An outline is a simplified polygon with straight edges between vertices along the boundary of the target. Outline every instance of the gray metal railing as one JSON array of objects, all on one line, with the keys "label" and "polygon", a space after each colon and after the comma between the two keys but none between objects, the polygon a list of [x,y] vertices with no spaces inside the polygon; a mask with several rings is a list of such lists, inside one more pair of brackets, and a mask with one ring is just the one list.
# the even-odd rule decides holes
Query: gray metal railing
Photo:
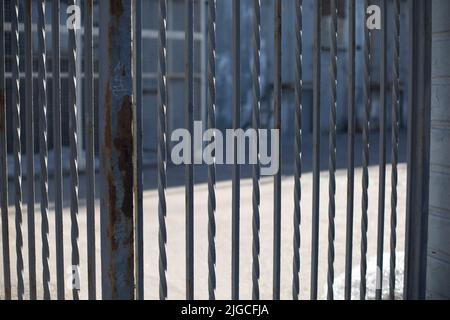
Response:
[{"label": "gray metal railing", "polygon": [[[60,0],[51,1],[52,103],[54,170],[48,170],[47,49],[45,11],[50,1],[13,0],[11,17],[12,83],[11,92],[5,91],[5,12],[2,2],[0,15],[0,202],[1,202],[3,288],[0,291],[5,299],[25,299],[25,283],[28,284],[29,299],[36,299],[42,290],[43,299],[65,299],[67,286],[64,250],[62,133],[67,131],[70,147],[70,247],[72,276],[77,276],[81,263],[87,265],[88,299],[145,299],[144,275],[149,271],[144,263],[143,128],[142,61],[145,52],[142,44],[142,20],[147,13],[158,19],[157,67],[157,93],[159,93],[153,117],[157,120],[158,254],[159,254],[159,299],[168,299],[166,194],[168,168],[167,0],[157,0],[157,12],[142,12],[142,1],[84,1],[83,30],[68,29],[69,63],[68,110],[61,110],[60,35]],[[405,298],[424,298],[426,223],[428,214],[430,39],[430,6],[418,0],[393,0],[394,14],[387,15],[387,1],[381,1],[382,30],[364,29],[364,101],[362,126],[362,190],[360,237],[360,299],[367,299],[367,241],[376,242],[377,277],[383,274],[383,255],[385,228],[386,163],[388,154],[388,79],[392,79],[389,299],[395,299],[397,236],[398,166],[399,161],[400,14],[404,6],[410,19],[416,19],[409,32],[411,64],[408,133],[407,221],[406,221]],[[335,299],[338,0],[330,0],[330,106],[321,105],[322,74],[322,8],[326,1],[314,1],[313,30],[305,30],[303,22],[303,0],[295,0],[295,154],[282,154],[282,140],[278,144],[280,171],[273,178],[273,299],[281,299],[283,210],[281,159],[291,157],[294,162],[294,195],[292,276],[292,299],[299,299],[301,284],[300,271],[303,266],[300,252],[303,152],[303,32],[313,32],[312,196],[310,299],[319,299],[319,254],[322,205],[320,197],[321,113],[329,112],[327,299]],[[356,12],[355,0],[348,0],[348,71],[345,87],[349,97],[346,109],[348,113],[346,162],[347,161],[345,263],[345,299],[352,299],[352,266],[354,256],[356,109],[355,103],[355,18],[363,14],[372,1],[364,1],[364,12]],[[380,103],[377,239],[368,239],[370,133],[370,111],[373,104],[371,82],[374,50],[380,50]],[[234,144],[234,163],[231,171],[231,299],[240,299],[240,238],[241,204],[241,167],[237,163],[237,143]],[[195,299],[194,160],[184,166],[186,300]],[[241,128],[241,0],[232,0],[231,50],[232,95],[230,98],[233,130]],[[185,126],[192,135],[194,129],[194,0],[185,0],[185,94],[183,109]],[[207,166],[207,218],[208,299],[216,299],[216,162]],[[216,128],[216,0],[207,0],[207,129]],[[252,299],[260,299],[261,172],[259,163],[252,166]],[[252,82],[251,128],[260,129],[261,0],[252,0]],[[274,0],[273,14],[274,40],[273,92],[274,128],[282,130],[282,0]],[[77,117],[81,101],[77,101],[76,32],[83,32],[84,100],[86,170],[84,184],[79,184]],[[93,11],[95,5],[99,6],[100,82],[98,92],[94,89]],[[80,197],[77,189],[86,188],[86,259],[80,257],[79,227]],[[34,133],[39,133],[39,201],[35,200]],[[13,129],[13,179],[8,179],[7,126]],[[34,54],[32,38],[32,11],[35,4],[37,10],[38,47]],[[23,188],[21,135],[26,134],[26,188]],[[97,182],[95,169],[95,140],[99,140],[101,171]],[[56,262],[56,295],[50,291],[51,260]],[[35,206],[39,203],[41,240],[36,242]],[[100,184],[100,221],[96,221],[95,185]],[[392,71],[387,68],[387,47],[390,40],[393,46]],[[24,280],[24,238],[27,240],[28,281]],[[38,58],[38,81],[33,85],[33,56]],[[39,115],[33,115],[33,90],[37,91]],[[24,32],[19,32],[19,7],[23,5]],[[80,299],[79,289],[72,278],[72,299]],[[14,208],[9,208],[8,185],[13,186]],[[25,82],[20,81],[20,57],[24,57]],[[23,229],[23,199],[26,201],[27,230]],[[50,238],[49,216],[55,221],[54,239]],[[37,269],[36,250],[41,249],[42,266]],[[380,33],[380,47],[374,46],[373,33]],[[393,36],[387,32],[388,18],[392,16]],[[69,112],[68,126],[62,123],[62,112]],[[101,273],[97,267],[96,252],[101,251]],[[12,123],[6,121],[7,104],[13,115]],[[14,219],[15,241],[11,238],[10,225]],[[25,101],[21,101],[20,86],[25,85]],[[376,299],[382,299],[381,285],[376,288]],[[101,236],[98,244],[96,240],[96,226],[100,226]],[[24,36],[24,52],[20,52],[19,41]],[[25,129],[21,125],[21,114],[25,113]],[[101,295],[97,288],[97,278],[101,278]],[[53,193],[54,208],[51,208],[49,193]],[[49,188],[49,174],[52,174],[53,189]],[[9,249],[15,246],[15,262]],[[93,95],[98,95],[100,101],[97,107]],[[16,276],[12,277],[12,267],[15,263]],[[99,137],[94,129],[99,122]]]}]

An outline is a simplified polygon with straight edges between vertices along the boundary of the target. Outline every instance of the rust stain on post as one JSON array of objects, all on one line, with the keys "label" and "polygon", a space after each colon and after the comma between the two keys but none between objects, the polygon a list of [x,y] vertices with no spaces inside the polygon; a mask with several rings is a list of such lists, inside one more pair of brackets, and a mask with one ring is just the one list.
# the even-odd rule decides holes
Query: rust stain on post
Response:
[{"label": "rust stain on post", "polygon": [[89,9],[88,11],[89,15],[92,15],[93,11],[92,9],[93,7],[93,0],[87,0],[87,5]]},{"label": "rust stain on post", "polygon": [[100,37],[107,37],[101,43],[101,88],[105,91],[100,94],[103,98],[100,116],[103,123],[102,130],[102,169],[103,183],[102,188],[104,217],[102,227],[103,246],[102,252],[103,292],[107,299],[134,299],[134,204],[133,189],[134,179],[133,156],[134,136],[133,132],[132,41],[131,33],[133,29],[131,24],[132,6],[132,1],[109,0],[100,2],[100,9],[102,13],[100,20]]},{"label": "rust stain on post", "polygon": [[119,168],[121,172],[123,185],[125,190],[124,199],[122,205],[122,211],[127,217],[132,218],[133,212],[133,161],[132,163],[133,155],[133,137],[132,122],[133,118],[131,96],[125,96],[121,107],[118,113],[117,135],[114,140],[114,144],[119,154]]},{"label": "rust stain on post", "polygon": [[122,0],[110,0],[110,12],[111,16],[113,16],[117,18],[119,18],[123,15],[124,11]]}]

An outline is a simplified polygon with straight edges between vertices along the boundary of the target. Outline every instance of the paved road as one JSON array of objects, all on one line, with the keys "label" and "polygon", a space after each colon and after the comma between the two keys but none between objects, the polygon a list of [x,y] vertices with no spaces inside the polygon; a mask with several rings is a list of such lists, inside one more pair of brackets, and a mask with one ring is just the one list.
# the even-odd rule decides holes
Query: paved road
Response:
[{"label": "paved road", "polygon": [[[167,246],[168,260],[168,290],[170,299],[184,298],[184,286],[185,259],[184,250],[184,203],[183,168],[171,167],[169,171],[169,189],[167,193],[168,212],[167,221],[168,242]],[[230,299],[231,247],[231,185],[227,173],[228,167],[218,168],[219,181],[217,188],[217,298]],[[155,168],[147,168],[144,173],[146,189],[144,196],[145,234],[145,282],[146,298],[158,298],[157,193],[154,188],[155,180]],[[200,167],[196,169],[198,183],[195,188],[195,298],[207,298],[207,188],[205,184],[203,169]],[[288,300],[291,296],[293,215],[293,187],[292,166],[286,159],[283,165],[282,213],[282,231],[281,298]],[[272,291],[273,185],[271,177],[262,180],[261,193],[261,298],[270,299]],[[312,176],[310,172],[310,143],[305,142],[305,173],[302,178],[301,298],[309,298],[309,293],[312,186]],[[242,179],[241,195],[241,298],[251,298],[251,179]],[[344,267],[346,196],[346,169],[339,169],[336,176],[337,189],[336,198],[336,297],[340,297],[342,293],[341,277]],[[327,256],[327,233],[328,181],[326,146],[322,150],[323,171],[321,175],[321,215],[320,219],[319,296],[323,297],[325,293]],[[370,167],[369,232],[368,257],[374,257],[376,253],[377,199],[378,189],[378,167]],[[354,248],[355,286],[358,286],[360,247],[361,169],[357,167],[355,181],[355,203]],[[81,296],[86,298],[86,233],[83,179],[81,175],[80,186],[81,205],[79,219],[80,229],[81,271],[82,285]],[[398,251],[403,251],[405,200],[406,184],[406,167],[403,163],[399,168],[399,202]],[[70,224],[68,203],[66,198],[64,227],[65,232],[64,236],[66,267],[70,264]],[[389,253],[390,173],[390,165],[387,169],[386,208],[386,233],[384,251]],[[50,220],[51,258],[50,256],[53,298],[55,293],[54,219],[51,207]],[[41,287],[40,218],[38,205],[36,208],[38,280],[38,286]],[[10,207],[10,228],[11,244],[15,243],[14,222],[14,209]],[[345,153],[341,143],[338,160],[338,168],[345,168]],[[16,284],[15,247],[11,245],[12,258],[13,284]],[[27,249],[25,245],[23,253],[25,260],[25,287],[27,287]],[[377,163],[377,146],[372,149],[372,165]],[[26,244],[26,206],[24,206],[24,243]],[[243,177],[249,177],[248,168],[243,168]],[[374,262],[369,265],[369,271],[375,268]],[[64,190],[68,190],[68,182],[66,178]],[[101,261],[99,249],[97,255],[97,262]],[[293,154],[286,148],[284,155]],[[97,245],[101,242],[97,231]],[[361,159],[357,152],[357,165]],[[100,288],[100,280],[98,276],[98,288]],[[66,298],[71,298],[68,290]],[[0,288],[3,281],[0,275]],[[338,137],[342,142],[345,137]],[[368,293],[373,296],[372,290]]]},{"label": "paved road", "polygon": [[[169,299],[184,298],[184,195],[182,187],[169,188],[167,193],[168,211],[167,221],[168,241],[168,273]],[[230,182],[220,182],[217,187],[217,297],[230,298],[230,247],[231,241],[230,206],[231,201]],[[195,256],[196,298],[207,298],[207,201],[207,189],[205,185],[198,185],[195,189],[195,231]],[[145,238],[146,298],[158,298],[158,292],[157,207],[157,193],[153,190],[145,191],[144,200],[145,228]],[[272,230],[273,226],[272,209],[273,186],[271,179],[264,179],[261,189],[261,298],[271,298],[272,270]],[[282,209],[282,298],[289,299],[291,292],[292,240],[293,226],[292,222],[293,204],[292,197],[293,177],[285,177],[283,181]],[[251,180],[244,180],[242,184],[241,215],[241,298],[251,298]],[[302,209],[301,290],[303,298],[308,298],[310,265],[311,194],[312,177],[310,173],[303,175]],[[336,276],[343,272],[343,263],[345,243],[346,172],[341,170],[337,173],[336,234]],[[327,172],[321,175],[321,199],[320,266],[319,281],[321,289],[326,282],[327,232]],[[374,256],[376,251],[376,221],[377,167],[370,169],[369,236],[369,256]],[[404,228],[406,167],[402,165],[399,171],[399,250],[402,251]],[[354,259],[356,271],[359,259],[360,202],[361,196],[360,188],[355,189],[355,210]],[[85,207],[81,207],[79,220],[80,228],[80,245],[82,262],[86,261]],[[68,218],[69,213],[66,207],[64,238],[66,265],[69,265],[70,249],[70,222]],[[51,216],[50,236],[52,254],[54,251],[54,233],[53,216]],[[54,255],[51,256],[52,281],[55,280],[55,272]],[[386,212],[390,213],[389,188],[386,200]],[[81,276],[85,281],[86,267],[84,263],[81,267]],[[389,252],[389,237],[385,236],[385,252]],[[15,235],[11,224],[11,243],[14,243]],[[82,284],[82,296],[86,295],[86,282]],[[360,181],[361,172],[358,168],[355,181]],[[386,235],[389,235],[389,219],[386,219]],[[13,283],[15,283],[15,263],[13,263]],[[14,221],[13,210],[10,211],[10,222]],[[40,218],[37,214],[36,225],[40,227]],[[41,248],[39,235],[37,241],[37,248]],[[36,261],[41,262],[39,249]],[[25,272],[27,268],[25,247]],[[389,167],[387,184],[390,185],[389,172]],[[97,251],[97,261],[100,261],[100,255]],[[16,260],[12,250],[12,261]],[[97,244],[101,241],[97,235]],[[38,263],[39,275],[41,269]]]}]

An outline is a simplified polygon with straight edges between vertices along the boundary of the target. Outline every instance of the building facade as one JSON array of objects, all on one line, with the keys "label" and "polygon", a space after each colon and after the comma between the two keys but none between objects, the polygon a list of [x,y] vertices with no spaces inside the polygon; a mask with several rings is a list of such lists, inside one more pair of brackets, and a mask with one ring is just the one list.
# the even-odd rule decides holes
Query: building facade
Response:
[{"label": "building facade", "polygon": [[[158,0],[142,0],[143,20],[143,47],[142,58],[144,137],[143,141],[146,152],[154,153],[156,149],[157,57],[158,29]],[[181,0],[167,0],[168,47],[167,51],[168,67],[167,81],[168,93],[168,127],[170,131],[184,126],[183,110],[184,100],[184,16],[185,2]],[[217,43],[216,59],[217,113],[217,126],[222,129],[231,127],[231,47],[231,0],[217,0],[217,12],[221,12],[216,21]],[[295,51],[294,43],[295,31],[295,0],[283,0],[282,71],[283,95],[282,115],[284,124],[283,135],[290,138],[294,137],[294,122],[290,118],[294,111]],[[194,7],[194,91],[195,119],[206,123],[207,81],[207,22],[208,0],[196,0]],[[273,101],[272,97],[273,83],[273,0],[261,0],[261,38],[261,124],[266,127],[272,127]],[[251,90],[252,40],[252,1],[244,0],[241,5],[241,124],[244,129],[250,125],[252,96]],[[338,5],[338,74],[337,129],[342,132],[347,129],[347,96],[346,79],[349,68],[347,61],[348,33],[347,0],[339,0]],[[313,0],[303,0],[303,129],[306,134],[312,130],[312,52]],[[327,133],[330,99],[329,82],[329,1],[324,1],[322,16],[322,34],[321,57],[322,73],[321,130]],[[356,105],[357,119],[362,118],[363,49],[363,35],[365,19],[362,1],[356,1]],[[378,102],[380,65],[380,33],[375,29],[372,33],[371,87],[372,93],[371,129],[376,130],[378,126]],[[407,104],[406,81],[408,74],[408,46],[406,33],[408,29],[407,13],[402,9],[401,28],[402,32],[401,57],[401,106],[402,126],[406,124],[404,108]],[[78,90],[80,154],[83,148],[83,50],[82,29],[78,33]],[[67,59],[67,29],[61,26],[61,55],[63,119],[69,119],[66,111],[68,66]],[[11,70],[10,27],[11,0],[5,0],[6,38],[6,68],[7,90],[11,90]],[[388,91],[388,125],[390,122],[390,104],[392,57],[392,48],[387,47]],[[52,60],[48,59],[48,83],[47,88],[50,126],[52,114]],[[47,21],[47,51],[51,51],[51,4],[47,1],[46,15]],[[392,1],[388,0],[387,9],[387,28],[393,29]],[[94,55],[98,58],[98,21],[94,18]],[[65,25],[67,1],[61,0],[61,24]],[[98,78],[98,61],[94,61],[96,85]],[[34,75],[37,79],[37,57],[34,55]],[[98,17],[98,1],[94,1],[95,17]],[[33,8],[33,21],[37,20],[36,8]],[[34,100],[36,106],[38,90],[34,89]],[[63,144],[68,145],[68,137],[64,133]],[[19,13],[22,23],[24,11],[21,6]],[[24,82],[24,69],[22,65],[21,82]],[[52,131],[50,127],[49,136],[50,145],[52,140]],[[37,49],[37,35],[32,45]],[[23,50],[23,35],[21,31],[21,46]],[[85,1],[78,0],[82,9]],[[34,145],[38,151],[38,140]]]}]

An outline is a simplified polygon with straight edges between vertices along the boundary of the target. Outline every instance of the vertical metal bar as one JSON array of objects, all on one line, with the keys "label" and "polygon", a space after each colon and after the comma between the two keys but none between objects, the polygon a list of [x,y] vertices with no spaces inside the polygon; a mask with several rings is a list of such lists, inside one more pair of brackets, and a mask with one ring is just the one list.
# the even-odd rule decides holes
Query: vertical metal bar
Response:
[{"label": "vertical metal bar", "polygon": [[166,133],[167,112],[166,107],[167,99],[166,72],[167,54],[166,40],[167,42],[166,33],[167,21],[166,0],[159,0],[159,24],[158,59],[158,107],[157,111],[158,121],[157,123],[158,131],[157,139],[158,143],[157,155],[158,165],[158,192],[159,240],[159,298],[164,301],[167,297],[167,283],[166,276],[167,268],[166,245],[167,240],[166,225],[166,172],[167,153],[166,146]]},{"label": "vertical metal bar", "polygon": [[[193,176],[194,165],[193,156],[194,151],[193,146],[193,139],[191,139],[191,159],[190,163],[185,165],[185,194],[186,216],[186,300],[194,300],[194,218],[193,205],[194,199]],[[193,5],[193,0],[186,0],[186,9],[185,52],[185,126],[189,132],[191,137],[193,136],[194,114],[193,97],[193,31],[193,18],[194,14]]]},{"label": "vertical metal bar", "polygon": [[[216,228],[215,218],[216,206],[216,197],[215,193],[216,183],[216,176],[215,155],[214,153],[213,163],[208,166],[208,282],[209,300],[215,300],[216,280],[216,248],[215,244]],[[216,39],[216,0],[209,0],[208,5],[208,89],[209,95],[207,112],[208,118],[208,129],[216,129],[216,115],[215,111],[216,103],[215,69]],[[215,147],[215,135],[212,142]]]},{"label": "vertical metal bar", "polygon": [[62,203],[63,199],[62,168],[62,147],[61,112],[61,90],[60,67],[60,0],[53,0],[52,5],[52,82],[53,86],[52,90],[53,94],[53,118],[54,156],[55,166],[54,170],[55,180],[55,231],[56,253],[56,267],[57,289],[57,297],[59,301],[65,299],[64,258],[63,223],[63,214]]},{"label": "vertical metal bar", "polygon": [[[369,176],[368,172],[369,160],[369,141],[371,97],[371,80],[370,76],[371,56],[370,49],[371,33],[368,27],[364,27],[364,87],[363,91],[364,99],[364,110],[363,133],[363,145],[362,162],[363,166],[362,181],[362,207],[361,230],[361,256],[360,271],[361,275],[360,292],[360,300],[366,300],[366,281],[367,259],[367,239],[368,217],[368,194]],[[369,4],[369,0],[364,0],[364,17]]]},{"label": "vertical metal bar", "polygon": [[322,0],[317,0],[314,5],[313,62],[313,157],[313,193],[312,216],[312,239],[311,262],[311,299],[316,301],[318,290],[318,265],[319,243],[319,226],[320,204],[320,120],[320,116],[321,62],[321,24]]},{"label": "vertical metal bar", "polygon": [[33,101],[33,80],[32,75],[33,71],[32,38],[32,0],[26,0],[25,3],[25,98],[26,120],[26,148],[27,172],[26,176],[27,188],[27,216],[28,238],[29,290],[30,300],[36,300],[36,264],[35,241],[35,220],[34,203],[35,199],[34,178],[34,134]]},{"label": "vertical metal bar", "polygon": [[349,0],[349,16],[348,35],[349,39],[348,56],[347,93],[348,99],[347,114],[348,112],[347,153],[347,165],[348,169],[347,174],[347,206],[346,229],[346,242],[345,265],[345,300],[351,300],[352,280],[352,267],[353,245],[354,191],[354,165],[355,125],[356,120],[355,115],[355,0]]},{"label": "vertical metal bar", "polygon": [[[411,199],[410,190],[414,190],[410,183],[418,183],[417,179],[412,179],[414,172],[411,170],[415,169],[412,164],[414,160],[413,155],[413,150],[415,146],[413,145],[414,139],[416,136],[414,128],[413,130],[415,112],[413,108],[415,105],[412,99],[414,99],[414,92],[413,94],[414,86],[414,60],[417,55],[417,53],[413,51],[419,49],[412,47],[415,43],[414,27],[415,11],[417,5],[414,0],[410,0],[407,5],[408,11],[408,20],[409,24],[408,37],[409,44],[411,48],[409,56],[409,64],[410,68],[408,74],[408,93],[409,103],[408,108],[409,110],[407,122],[407,149],[408,147],[407,156],[407,197],[406,224],[406,232],[409,232],[408,219],[409,219],[408,215],[410,211],[410,204]],[[407,247],[408,245],[408,233],[405,233],[405,269],[408,265]],[[406,288],[407,279],[405,276],[404,281],[403,295],[405,299],[406,297],[407,286]]]},{"label": "vertical metal bar", "polygon": [[[252,106],[252,128],[256,131],[257,147],[257,159],[259,159],[259,139],[260,117],[260,61],[261,39],[260,33],[261,29],[260,0],[253,0],[253,55],[252,78],[253,105]],[[260,264],[259,260],[260,250],[260,213],[259,209],[260,205],[260,170],[259,161],[253,165],[252,172],[253,187],[252,194],[252,212],[253,210],[252,235],[253,239],[252,244],[252,298],[255,300],[259,300],[260,296],[259,284],[260,274]]]},{"label": "vertical metal bar", "polygon": [[450,300],[449,271],[450,227],[449,223],[450,213],[448,204],[449,198],[449,172],[448,168],[449,160],[447,153],[450,149],[449,139],[450,127],[450,114],[447,108],[449,104],[448,98],[450,79],[450,67],[446,64],[448,60],[450,26],[448,16],[450,12],[450,1],[434,1],[432,5],[431,18],[432,22],[431,35],[432,60],[431,71],[431,96],[430,137],[429,198],[428,204],[429,220],[427,245],[426,280],[425,296],[427,300]]},{"label": "vertical metal bar", "polygon": [[[239,245],[240,213],[240,169],[237,163],[237,144],[235,138],[233,145],[233,152],[234,156],[233,160],[232,177],[232,300],[239,300],[239,259],[240,249]],[[240,127],[240,0],[233,0],[232,7],[232,71],[233,77],[232,100],[232,109],[233,129],[235,130]]]},{"label": "vertical metal bar", "polygon": [[385,188],[386,166],[386,41],[387,27],[386,20],[387,12],[385,0],[380,2],[381,12],[381,48],[380,83],[380,118],[379,147],[379,182],[378,205],[378,218],[377,241],[377,256],[376,289],[375,296],[376,300],[382,300],[383,265],[384,243],[384,232],[385,210]]},{"label": "vertical metal bar", "polygon": [[[200,109],[200,118],[202,119],[203,129],[206,130],[207,126],[207,113],[208,85],[207,62],[207,41],[208,37],[207,32],[207,8],[208,0],[199,1],[199,15],[200,29],[201,39],[199,39],[200,45],[199,43],[200,53],[199,55],[200,59],[200,72],[201,78],[200,83],[200,103],[199,101]],[[203,125],[203,120],[205,122]]]},{"label": "vertical metal bar", "polygon": [[136,143],[135,152],[136,154],[135,159],[136,163],[135,168],[135,197],[136,219],[136,233],[135,237],[136,257],[136,298],[139,300],[144,300],[144,240],[143,236],[144,232],[143,227],[144,223],[143,218],[143,178],[142,163],[143,159],[142,126],[143,119],[142,92],[142,0],[137,0],[136,3],[135,20],[136,30],[135,35],[136,39],[135,43],[136,55],[135,59],[136,63],[136,71],[135,75],[136,87],[136,94],[135,131]]},{"label": "vertical metal bar", "polygon": [[404,298],[408,300],[415,299],[425,299],[428,225],[430,149],[431,69],[431,1],[411,0],[409,4],[410,8],[410,29],[409,38],[410,44],[409,95],[408,136],[408,148],[407,157],[408,161],[407,176],[407,208],[406,212]]},{"label": "vertical metal bar", "polygon": [[302,106],[303,84],[302,80],[303,76],[302,64],[303,50],[302,44],[303,20],[302,12],[303,6],[303,0],[295,1],[296,10],[295,27],[296,40],[295,44],[296,48],[295,55],[295,69],[296,73],[295,86],[295,105],[296,109],[295,118],[295,162],[294,185],[294,231],[293,244],[294,248],[293,265],[293,277],[292,292],[294,300],[298,300],[300,292],[300,251],[301,239],[300,235],[301,215],[301,186],[302,164]]},{"label": "vertical metal bar", "polygon": [[333,285],[334,283],[334,267],[335,251],[334,247],[335,233],[335,203],[336,181],[335,177],[336,167],[336,120],[337,98],[337,7],[336,0],[330,0],[330,13],[331,17],[330,22],[330,70],[330,101],[331,99],[329,122],[329,184],[328,231],[328,253],[327,296],[328,300],[334,300],[334,295]]},{"label": "vertical metal bar", "polygon": [[[77,115],[78,109],[76,98],[77,83],[76,82],[76,33],[75,28],[68,28],[68,62],[69,66],[68,87],[68,102],[69,124],[70,164],[70,176],[71,180],[70,191],[70,206],[71,228],[71,257],[72,269],[74,273],[78,273],[79,263],[79,256],[78,239],[79,235],[78,218],[79,205],[78,202],[78,173],[77,124]],[[79,299],[79,289],[74,284],[72,288],[73,299],[75,300]],[[72,0],[69,0],[68,5],[74,5],[76,1]]]},{"label": "vertical metal bar", "polygon": [[[83,98],[83,88],[82,84],[83,76],[82,62],[83,58],[83,32],[79,31],[81,32],[76,32],[76,39],[75,41],[77,50],[76,53],[76,80],[80,85],[77,86],[76,93],[76,99],[80,107],[80,112],[77,113],[77,136],[81,137],[85,136],[84,132],[83,117],[83,108],[82,104]],[[78,157],[81,159],[87,159],[83,149],[83,139],[79,138],[77,141]],[[81,4],[82,0],[74,0],[74,4],[81,9]],[[80,20],[80,28],[82,27]]]},{"label": "vertical metal bar", "polygon": [[[254,0],[253,3],[254,16],[253,27],[253,66],[252,73],[253,95],[252,122],[253,130],[255,128],[258,159],[259,159],[259,140],[260,118],[260,61],[261,39],[260,33],[261,31],[261,21],[260,12],[261,8],[260,0]],[[260,250],[260,240],[259,236],[260,230],[260,214],[259,210],[260,202],[260,168],[259,163],[253,164],[253,170],[252,174],[253,178],[253,193],[252,197],[253,209],[253,246],[252,250],[253,256],[252,279],[253,285],[252,298],[255,300],[259,300],[260,293],[259,290],[260,266],[259,258]]]},{"label": "vertical metal bar", "polygon": [[22,207],[22,174],[21,139],[21,119],[20,114],[21,110],[20,91],[20,75],[19,28],[19,1],[15,0],[13,3],[13,9],[11,33],[12,33],[12,56],[14,60],[12,64],[12,75],[13,85],[12,94],[13,118],[13,142],[14,164],[14,177],[15,199],[15,220],[16,242],[16,256],[17,262],[16,266],[17,274],[17,291],[18,299],[21,300],[24,298],[24,284],[23,275],[24,267],[23,256]]},{"label": "vertical metal bar", "polygon": [[7,158],[7,127],[6,118],[7,114],[6,99],[5,66],[5,52],[4,7],[3,1],[0,5],[0,196],[2,227],[2,241],[3,263],[3,275],[5,300],[11,300],[11,281],[10,258],[9,229],[8,204],[8,181]]},{"label": "vertical metal bar", "polygon": [[134,225],[135,219],[134,212],[134,179],[133,148],[134,144],[133,113],[133,32],[132,16],[134,16],[135,5],[134,1],[99,1],[100,21],[99,37],[100,45],[100,109],[99,115],[101,136],[100,140],[101,164],[101,190],[103,197],[101,214],[102,218],[102,295],[104,299],[132,300],[135,296],[135,267]]},{"label": "vertical metal bar", "polygon": [[84,94],[85,104],[85,130],[86,134],[85,138],[86,158],[86,197],[87,245],[88,285],[88,300],[96,300],[96,255],[95,232],[96,227],[95,216],[95,157],[94,128],[95,120],[93,86],[94,86],[93,75],[93,0],[87,0],[85,4],[84,39],[85,92]]},{"label": "vertical metal bar", "polygon": [[392,91],[392,161],[391,184],[391,199],[390,252],[389,290],[389,300],[395,300],[396,262],[396,256],[397,236],[396,232],[397,224],[397,191],[398,171],[397,167],[398,161],[399,129],[399,113],[398,115],[400,91],[399,90],[399,63],[400,41],[400,0],[394,0],[394,29],[393,56],[393,71],[392,76],[393,80]]},{"label": "vertical metal bar", "polygon": [[50,277],[49,258],[50,254],[49,249],[49,240],[48,203],[48,143],[47,138],[48,134],[47,115],[47,110],[46,87],[47,83],[46,66],[46,54],[45,31],[45,0],[39,0],[38,5],[38,53],[38,61],[39,67],[38,84],[39,92],[38,96],[39,102],[39,146],[40,150],[41,192],[41,231],[42,245],[43,285],[43,293],[45,301],[50,299]]},{"label": "vertical metal bar", "polygon": [[[281,160],[282,156],[281,151],[281,139],[279,135],[278,138],[277,144],[279,159],[279,169],[274,178],[274,250],[273,273],[273,300],[280,300],[280,282],[281,246],[281,169],[282,165]],[[274,33],[274,55],[275,59],[274,70],[274,124],[275,129],[279,130],[281,136],[281,98],[282,92],[281,67],[281,53],[282,31],[282,4],[281,0],[275,0],[274,23],[275,28]]]}]

